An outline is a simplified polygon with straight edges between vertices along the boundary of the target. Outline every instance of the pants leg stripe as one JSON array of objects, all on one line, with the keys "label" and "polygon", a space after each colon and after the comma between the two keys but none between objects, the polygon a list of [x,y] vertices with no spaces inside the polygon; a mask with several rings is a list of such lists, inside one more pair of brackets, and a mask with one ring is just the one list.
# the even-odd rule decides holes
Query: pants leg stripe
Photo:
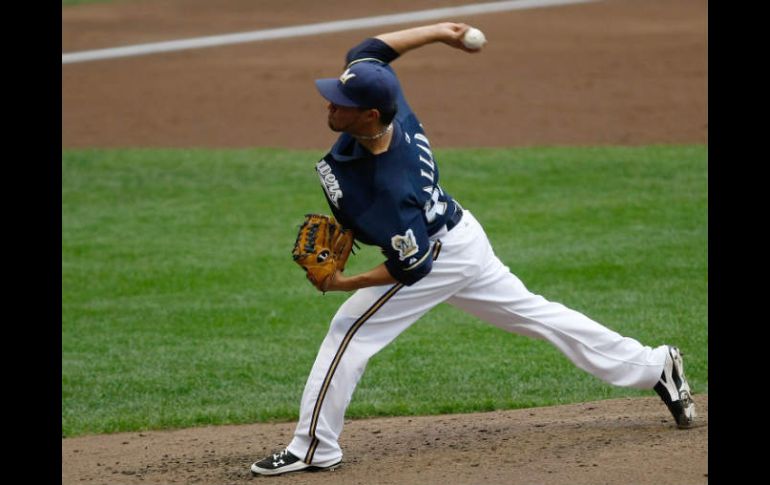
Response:
[{"label": "pants leg stripe", "polygon": [[305,458],[304,462],[310,464],[318,444],[318,440],[315,435],[321,408],[333,376],[343,355],[354,335],[373,314],[404,286],[403,284],[397,284],[392,287],[371,306],[351,327],[346,334],[331,364],[320,390],[313,412],[309,433],[310,437],[312,438],[311,445]]},{"label": "pants leg stripe", "polygon": [[[315,435],[320,415],[320,411],[331,381],[344,353],[353,337],[368,319],[373,315],[405,285],[400,283],[393,286],[380,297],[350,328],[343,339],[325,377],[313,411],[309,432],[311,439],[311,443],[307,453],[303,461],[308,464],[312,464],[313,457],[319,442]],[[433,260],[437,259],[441,246],[441,242],[437,240],[433,249]]]}]

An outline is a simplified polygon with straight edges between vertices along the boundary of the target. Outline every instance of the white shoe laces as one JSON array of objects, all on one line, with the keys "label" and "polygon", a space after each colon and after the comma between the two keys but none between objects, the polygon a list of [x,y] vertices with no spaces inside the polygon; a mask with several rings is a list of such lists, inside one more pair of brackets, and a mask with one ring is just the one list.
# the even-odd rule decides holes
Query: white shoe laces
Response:
[{"label": "white shoe laces", "polygon": [[273,454],[273,467],[277,467],[286,463],[283,459],[288,453],[288,451],[289,450],[285,449],[279,453]]}]

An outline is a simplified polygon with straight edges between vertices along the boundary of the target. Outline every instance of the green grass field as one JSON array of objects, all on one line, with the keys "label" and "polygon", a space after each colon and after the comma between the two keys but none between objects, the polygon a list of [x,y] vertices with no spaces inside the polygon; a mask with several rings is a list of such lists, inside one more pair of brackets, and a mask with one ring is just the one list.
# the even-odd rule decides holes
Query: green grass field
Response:
[{"label": "green grass field", "polygon": [[[331,316],[346,294],[316,292],[289,256],[298,225],[307,212],[328,212],[313,166],[323,151],[255,150],[131,150],[64,150],[62,156],[62,423],[64,436],[216,424],[295,419],[304,383]],[[674,342],[685,351],[688,376],[696,394],[708,392],[707,316],[708,252],[708,166],[706,146],[657,146],[645,147],[436,150],[443,186],[483,223],[499,257],[535,292],[582,312],[625,335],[651,345]],[[348,411],[348,417],[447,413],[540,406],[653,393],[612,387],[579,370],[549,344],[500,331],[450,307],[440,305],[371,360]],[[365,248],[348,263],[351,272],[367,269],[382,260],[376,248]]]}]

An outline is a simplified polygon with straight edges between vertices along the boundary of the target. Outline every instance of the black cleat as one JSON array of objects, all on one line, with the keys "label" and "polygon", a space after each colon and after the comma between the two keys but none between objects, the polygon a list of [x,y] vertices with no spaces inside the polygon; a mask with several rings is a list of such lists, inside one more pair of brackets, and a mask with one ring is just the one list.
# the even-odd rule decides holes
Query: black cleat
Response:
[{"label": "black cleat", "polygon": [[278,453],[273,454],[262,460],[254,463],[251,467],[251,471],[253,475],[278,475],[291,472],[304,470],[308,471],[331,470],[335,469],[341,462],[339,459],[312,465],[306,464],[286,449]]},{"label": "black cleat", "polygon": [[654,388],[668,408],[675,420],[678,428],[688,428],[692,427],[696,416],[695,408],[695,404],[692,398],[690,388],[684,374],[682,355],[677,347],[669,346],[669,350],[660,379]]}]

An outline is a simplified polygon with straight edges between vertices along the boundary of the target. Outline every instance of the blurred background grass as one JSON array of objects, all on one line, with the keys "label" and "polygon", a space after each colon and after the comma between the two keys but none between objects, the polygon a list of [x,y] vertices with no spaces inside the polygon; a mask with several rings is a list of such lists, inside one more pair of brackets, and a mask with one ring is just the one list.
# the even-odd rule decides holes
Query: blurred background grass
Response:
[{"label": "blurred background grass", "polygon": [[[312,166],[321,152],[265,149],[235,150],[168,149],[93,150],[62,151],[62,424],[64,436],[94,433],[295,419],[303,385],[332,315],[347,294],[317,294],[289,255],[299,223],[306,212],[329,212]],[[652,346],[672,342],[684,350],[687,373],[696,394],[708,392],[707,318],[708,254],[707,146],[677,146],[436,150],[444,187],[482,222],[498,255],[532,291],[582,312],[618,332]],[[612,387],[581,371],[547,343],[503,332],[443,304],[428,314],[371,361],[348,410],[348,417],[447,413],[538,406],[653,393]],[[349,261],[348,272],[364,270],[382,261],[378,249],[366,247]]]}]

